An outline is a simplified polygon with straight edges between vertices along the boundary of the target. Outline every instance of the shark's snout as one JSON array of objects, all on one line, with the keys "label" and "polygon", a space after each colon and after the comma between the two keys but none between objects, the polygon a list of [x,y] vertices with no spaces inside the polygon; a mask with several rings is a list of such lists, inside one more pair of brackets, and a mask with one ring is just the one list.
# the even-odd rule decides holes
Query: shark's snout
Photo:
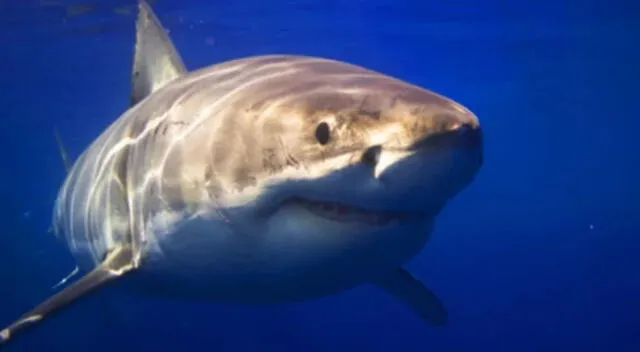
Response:
[{"label": "shark's snout", "polygon": [[406,135],[411,139],[404,146],[391,137],[388,143],[366,149],[362,158],[363,162],[373,166],[373,178],[380,184],[379,198],[388,203],[402,204],[402,209],[429,209],[428,211],[442,208],[446,202],[468,185],[475,176],[483,163],[483,133],[477,118],[471,113],[451,113],[416,119],[416,123],[411,123],[412,130],[407,129]]},{"label": "shark's snout", "polygon": [[448,129],[430,133],[417,140],[409,149],[417,151],[423,149],[433,149],[448,148],[474,150],[481,151],[483,144],[482,130],[477,124],[467,122],[463,123],[458,123],[454,126]]}]

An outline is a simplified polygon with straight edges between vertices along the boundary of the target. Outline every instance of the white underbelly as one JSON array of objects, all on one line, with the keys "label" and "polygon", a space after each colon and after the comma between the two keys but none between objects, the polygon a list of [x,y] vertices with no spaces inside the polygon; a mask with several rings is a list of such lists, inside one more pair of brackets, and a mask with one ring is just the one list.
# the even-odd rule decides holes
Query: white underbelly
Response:
[{"label": "white underbelly", "polygon": [[231,225],[225,221],[208,219],[190,220],[175,231],[158,239],[149,251],[135,282],[145,293],[191,300],[204,300],[234,302],[246,304],[267,304],[305,300],[336,293],[369,281],[381,272],[399,267],[421,250],[431,231],[431,223],[427,221],[417,221],[374,232],[353,234],[340,231],[341,227],[324,220],[320,223],[306,224],[294,221],[288,223],[236,224]]}]

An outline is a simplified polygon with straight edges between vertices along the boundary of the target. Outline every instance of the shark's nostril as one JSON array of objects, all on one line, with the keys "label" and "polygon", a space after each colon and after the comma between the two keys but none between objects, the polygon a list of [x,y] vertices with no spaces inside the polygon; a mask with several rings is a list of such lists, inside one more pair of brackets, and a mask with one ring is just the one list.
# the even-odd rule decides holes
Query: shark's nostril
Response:
[{"label": "shark's nostril", "polygon": [[377,145],[373,146],[366,149],[362,156],[361,161],[365,164],[370,166],[374,166],[378,163],[381,150],[381,146]]}]

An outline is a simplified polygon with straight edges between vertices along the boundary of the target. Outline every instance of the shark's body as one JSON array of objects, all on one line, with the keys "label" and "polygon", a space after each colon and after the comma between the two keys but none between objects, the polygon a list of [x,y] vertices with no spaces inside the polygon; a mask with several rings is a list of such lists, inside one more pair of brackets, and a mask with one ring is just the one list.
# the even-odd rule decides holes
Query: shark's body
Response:
[{"label": "shark's body", "polygon": [[421,250],[432,231],[435,217],[448,201],[471,181],[482,163],[482,147],[478,120],[470,111],[447,98],[384,75],[338,61],[300,56],[262,56],[231,61],[189,73],[149,7],[142,2],[138,28],[131,108],[110,126],[76,161],[62,187],[54,209],[54,230],[66,240],[85,276],[1,332],[0,341],[98,286],[126,274],[131,276],[133,285],[149,293],[187,299],[263,304],[300,301],[337,293],[364,283],[374,283],[403,300],[434,325],[445,324],[447,313],[432,293],[401,267]]}]

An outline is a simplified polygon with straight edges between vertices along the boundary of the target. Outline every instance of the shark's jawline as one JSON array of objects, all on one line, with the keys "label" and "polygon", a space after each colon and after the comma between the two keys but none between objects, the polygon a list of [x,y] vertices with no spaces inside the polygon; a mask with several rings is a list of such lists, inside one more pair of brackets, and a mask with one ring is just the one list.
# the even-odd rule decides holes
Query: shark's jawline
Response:
[{"label": "shark's jawline", "polygon": [[359,223],[371,226],[385,226],[395,222],[414,217],[421,217],[425,213],[414,211],[394,211],[372,210],[349,204],[343,202],[323,201],[318,201],[297,197],[289,199],[286,203],[290,203],[298,205],[316,215],[331,221],[346,223]]}]

